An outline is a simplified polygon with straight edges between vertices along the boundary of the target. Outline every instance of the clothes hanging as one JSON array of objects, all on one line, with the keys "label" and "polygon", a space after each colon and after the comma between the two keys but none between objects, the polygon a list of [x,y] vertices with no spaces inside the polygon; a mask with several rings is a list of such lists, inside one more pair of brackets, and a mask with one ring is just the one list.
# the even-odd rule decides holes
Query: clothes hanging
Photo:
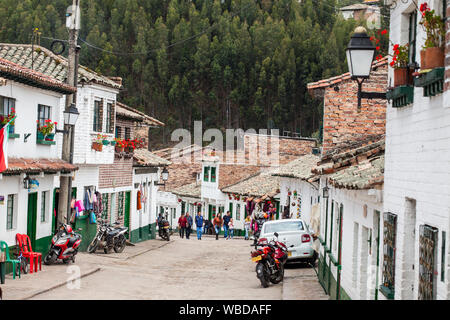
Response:
[{"label": "clothes hanging", "polygon": [[77,215],[85,210],[85,206],[84,208],[83,204],[81,200],[77,200],[79,201],[76,201],[75,206],[75,210],[76,208]]},{"label": "clothes hanging", "polygon": [[101,213],[102,213],[103,209],[102,199],[102,195],[99,191],[95,192],[96,198],[97,200],[95,204],[94,202],[94,211],[97,215]]},{"label": "clothes hanging", "polygon": [[88,188],[85,192],[84,199],[84,206],[86,210],[93,210],[93,203],[91,193],[89,189]]},{"label": "clothes hanging", "polygon": [[141,210],[142,208],[141,198],[142,194],[141,196],[141,191],[138,191],[137,194],[137,210]]}]

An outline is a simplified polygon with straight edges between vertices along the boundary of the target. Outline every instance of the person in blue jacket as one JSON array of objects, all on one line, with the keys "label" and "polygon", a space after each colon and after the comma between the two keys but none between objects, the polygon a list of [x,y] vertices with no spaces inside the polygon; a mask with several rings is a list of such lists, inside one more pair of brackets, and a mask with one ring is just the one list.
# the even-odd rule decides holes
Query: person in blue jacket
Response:
[{"label": "person in blue jacket", "polygon": [[197,236],[198,240],[201,240],[202,233],[202,229],[204,221],[203,220],[203,215],[202,217],[201,212],[198,212],[197,216],[195,217],[195,221],[197,228]]}]

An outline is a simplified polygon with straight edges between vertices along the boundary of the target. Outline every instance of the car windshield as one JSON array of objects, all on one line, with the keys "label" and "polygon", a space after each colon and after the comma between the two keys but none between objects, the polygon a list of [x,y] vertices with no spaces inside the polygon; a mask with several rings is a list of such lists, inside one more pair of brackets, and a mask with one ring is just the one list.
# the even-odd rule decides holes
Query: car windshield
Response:
[{"label": "car windshield", "polygon": [[303,231],[304,229],[302,221],[289,221],[285,222],[281,222],[277,223],[265,224],[264,233],[270,233],[288,231]]}]

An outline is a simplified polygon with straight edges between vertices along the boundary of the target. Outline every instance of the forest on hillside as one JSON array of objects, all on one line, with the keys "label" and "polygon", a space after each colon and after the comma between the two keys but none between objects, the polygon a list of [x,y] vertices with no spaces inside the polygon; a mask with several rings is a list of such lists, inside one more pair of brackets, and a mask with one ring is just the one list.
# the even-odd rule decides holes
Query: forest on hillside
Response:
[{"label": "forest on hillside", "polygon": [[[118,99],[166,123],[166,129],[154,129],[152,143],[167,141],[174,128],[191,128],[195,120],[203,120],[203,128],[241,128],[246,129],[273,128],[298,132],[303,136],[316,135],[322,120],[321,101],[311,99],[306,90],[307,83],[346,72],[345,48],[356,25],[361,23],[353,20],[345,21],[337,12],[339,7],[359,1],[315,0],[125,0],[81,0],[82,18],[79,43],[82,47],[80,63],[105,75],[122,77],[125,89]],[[42,32],[40,44],[48,48],[52,40],[47,38],[68,39],[68,33],[65,24],[65,10],[72,0],[1,0],[0,5],[0,42],[29,43],[32,30],[37,27]]]}]

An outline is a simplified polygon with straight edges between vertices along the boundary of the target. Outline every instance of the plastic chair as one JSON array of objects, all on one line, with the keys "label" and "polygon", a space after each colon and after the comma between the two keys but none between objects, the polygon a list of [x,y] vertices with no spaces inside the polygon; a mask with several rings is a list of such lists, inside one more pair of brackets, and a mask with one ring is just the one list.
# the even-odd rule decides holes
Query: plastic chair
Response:
[{"label": "plastic chair", "polygon": [[[16,274],[16,270],[18,270],[19,279],[21,277],[20,268],[20,262],[19,260],[11,259],[9,253],[9,248],[6,242],[2,241],[0,241],[0,251],[1,251],[5,252],[6,260],[5,259],[4,263],[11,263],[13,271],[13,279],[15,279]],[[19,268],[16,268],[16,265],[19,264]]]},{"label": "plastic chair", "polygon": [[24,234],[16,234],[16,242],[19,246],[20,252],[24,257],[29,258],[30,262],[30,273],[37,272],[38,270],[38,263],[39,265],[39,270],[42,270],[42,254],[37,252],[33,252],[32,250],[31,241],[28,235]]}]

